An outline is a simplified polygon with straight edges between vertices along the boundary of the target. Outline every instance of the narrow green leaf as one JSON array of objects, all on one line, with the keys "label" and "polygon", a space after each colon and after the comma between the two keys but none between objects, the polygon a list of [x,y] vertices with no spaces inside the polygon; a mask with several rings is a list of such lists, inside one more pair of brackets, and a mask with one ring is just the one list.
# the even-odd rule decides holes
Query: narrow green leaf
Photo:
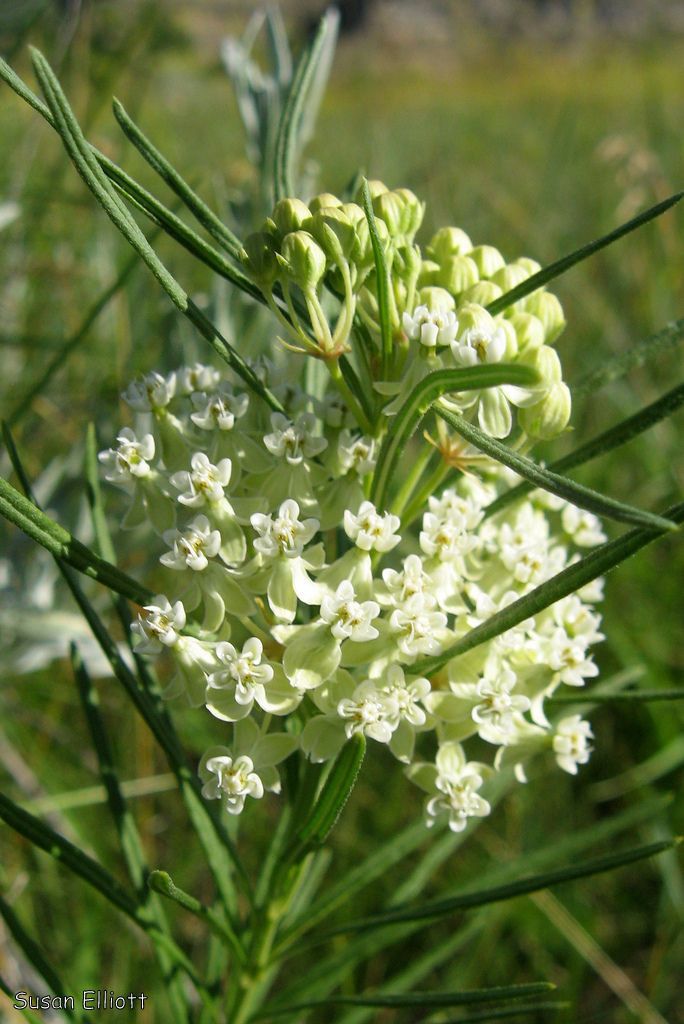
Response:
[{"label": "narrow green leaf", "polygon": [[256,1020],[285,1015],[319,1007],[328,1007],[333,1005],[387,1008],[443,1008],[522,998],[543,994],[554,990],[556,986],[548,982],[534,983],[441,993],[429,992],[415,992],[395,995],[391,994],[350,996],[333,995],[321,1000],[312,1000],[288,1006],[268,1005],[253,1015],[251,1019]]},{"label": "narrow green leaf", "polygon": [[562,274],[575,265],[667,211],[681,199],[684,192],[678,192],[641,213],[607,234],[581,247],[570,254],[548,265],[488,305],[487,309],[493,315],[497,314]]},{"label": "narrow green leaf", "polygon": [[[584,464],[625,444],[657,423],[671,415],[684,404],[684,385],[678,385],[660,398],[638,412],[598,435],[547,467],[550,472],[557,473]],[[522,498],[536,486],[530,482],[523,482],[505,492],[487,507],[485,513],[487,517],[494,514],[511,503]]]},{"label": "narrow green leaf", "polygon": [[0,477],[0,514],[15,525],[52,554],[85,575],[91,577],[110,589],[139,604],[145,604],[153,596],[149,590],[94,553],[12,487],[4,478]]},{"label": "narrow green leaf", "polygon": [[247,961],[243,945],[231,927],[226,924],[211,908],[207,908],[197,899],[175,885],[169,874],[165,871],[155,870],[148,875],[147,882],[151,890],[178,904],[204,922],[213,933],[229,946],[238,962],[243,964]]},{"label": "narrow green leaf", "polygon": [[274,164],[274,192],[276,201],[296,195],[296,167],[305,139],[307,123],[311,120],[307,115],[307,103],[316,102],[316,85],[329,57],[336,38],[339,16],[336,10],[330,9],[321,19],[317,32],[299,60],[282,114],[275,145]]},{"label": "narrow green leaf", "polygon": [[[533,1015],[543,1011],[558,1011],[569,1009],[571,1004],[564,1002],[553,1002],[544,1001],[521,1006],[495,1008],[469,1015],[465,1017],[441,1019],[438,1024],[478,1024],[482,1021],[486,1024],[490,1021],[495,1021],[518,1016],[523,1016],[527,1022],[531,1020]],[[424,1021],[419,1024],[430,1024],[430,1022]]]},{"label": "narrow green leaf", "polygon": [[368,181],[364,178],[362,182],[361,198],[364,211],[368,225],[375,265],[378,311],[381,333],[382,369],[382,378],[387,377],[393,349],[393,335],[390,308],[390,276],[382,245],[377,228]]},{"label": "narrow green leaf", "polygon": [[[0,894],[0,913],[10,934],[26,958],[45,981],[50,991],[57,996],[61,996],[73,991],[71,987],[64,984],[55,970],[46,958],[41,948],[29,934],[26,930],[10,905]],[[81,1019],[77,1014],[66,1006],[63,1013],[71,1020]],[[14,992],[10,997],[14,1000]]]},{"label": "narrow green leaf", "polygon": [[112,904],[132,919],[136,921],[138,907],[134,898],[124,889],[120,883],[97,862],[37,818],[25,811],[4,794],[0,792],[0,817],[8,826],[47,853],[73,873],[80,877]]},{"label": "narrow green leaf", "polygon": [[398,906],[382,913],[355,920],[326,931],[321,937],[328,939],[336,935],[367,930],[404,922],[423,921],[441,918],[456,912],[469,910],[534,892],[567,882],[608,872],[635,862],[655,856],[677,845],[681,840],[675,839],[660,842],[590,860],[493,888],[460,895],[443,900],[426,902],[420,905]]},{"label": "narrow green leaf", "polygon": [[574,696],[554,697],[548,698],[548,703],[552,705],[559,704],[581,704],[644,703],[651,702],[684,700],[684,687],[679,689],[657,690],[624,691],[612,694],[593,695],[591,691]]},{"label": "narrow green leaf", "polygon": [[461,416],[438,404],[434,407],[436,414],[470,443],[497,461],[510,468],[536,486],[544,489],[579,507],[601,516],[630,524],[663,530],[678,529],[676,525],[659,516],[637,508],[603,495],[539,465],[532,460],[515,452],[500,441],[491,437]]},{"label": "narrow green leaf", "polygon": [[[608,572],[668,531],[651,528],[637,528],[612,541],[607,542],[537,587],[469,632],[439,655],[417,662],[413,667],[413,671],[423,676],[434,673],[453,658],[497,636]],[[675,523],[684,523],[684,503],[666,509],[664,518]]]},{"label": "narrow green leaf", "polygon": [[481,389],[509,384],[528,386],[538,382],[538,374],[530,367],[500,363],[464,369],[440,370],[430,373],[417,384],[396,415],[380,449],[372,483],[371,496],[378,508],[383,509],[389,484],[406,444],[433,403],[447,393]]},{"label": "narrow green leaf", "polygon": [[[40,1018],[30,1010],[26,1008],[17,1008],[17,1012],[30,1024],[44,1024],[44,1018]],[[5,995],[14,1004],[16,997],[16,992],[12,990],[4,978],[0,974],[0,989]]]},{"label": "narrow green leaf", "polygon": [[633,370],[647,363],[656,356],[677,346],[684,338],[684,317],[668,324],[663,328],[626,351],[609,358],[603,358],[600,365],[584,377],[572,387],[573,397],[582,396],[592,393],[610,383],[623,377]]},{"label": "narrow green leaf", "polygon": [[197,194],[135,123],[128,114],[118,99],[113,99],[113,112],[124,133],[148,163],[182,201],[199,222],[215,240],[236,258],[241,248],[241,242]]}]

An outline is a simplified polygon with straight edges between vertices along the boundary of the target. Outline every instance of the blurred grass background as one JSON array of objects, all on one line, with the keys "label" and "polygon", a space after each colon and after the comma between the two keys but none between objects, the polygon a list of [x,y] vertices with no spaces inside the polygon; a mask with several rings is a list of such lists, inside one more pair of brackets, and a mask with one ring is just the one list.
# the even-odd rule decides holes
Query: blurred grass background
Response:
[{"label": "blurred grass background", "polygon": [[[320,189],[339,192],[359,168],[393,186],[408,185],[429,203],[422,238],[444,223],[459,224],[478,242],[494,243],[508,259],[525,253],[546,264],[684,186],[684,16],[681,3],[501,3],[376,3],[358,29],[342,39],[310,153]],[[221,37],[241,31],[255,4],[222,2],[6,0],[0,7],[0,51],[30,81],[27,44],[39,45],[57,68],[90,140],[155,190],[157,185],[117,129],[108,104],[115,93],[165,153],[216,208],[222,211],[250,177],[231,90],[218,55]],[[640,866],[480,912],[469,942],[430,981],[443,987],[471,987],[550,978],[573,1004],[566,1021],[683,1022],[684,882],[675,853]],[[4,89],[0,94],[0,205],[13,220],[0,231],[1,415],[9,416],[129,257],[68,164],[57,140],[40,118]],[[540,772],[505,802],[471,842],[437,869],[431,893],[458,880],[472,888],[493,865],[647,800],[655,791],[672,794],[671,803],[633,829],[630,838],[646,842],[684,829],[682,704],[604,707],[592,713],[597,751],[578,779]],[[106,810],[83,795],[86,806],[69,808],[70,795],[98,783],[70,670],[64,659],[31,665],[25,636],[48,634],[40,608],[50,603],[51,585],[30,543],[1,526],[6,573],[0,733],[0,775],[16,799],[30,801],[115,869],[119,861]],[[78,473],[87,422],[95,419],[103,448],[122,421],[119,391],[135,373],[210,355],[179,320],[144,268],[137,269],[14,427],[28,468],[35,477],[52,462],[64,475],[49,504],[57,517],[85,537]],[[569,322],[558,348],[570,383],[684,314],[684,214],[678,209],[570,272],[555,285]],[[164,995],[153,988],[154,967],[147,945],[93,895],[4,829],[0,830],[0,885],[24,922],[30,923],[73,990],[102,987],[154,993],[140,1021],[164,1021]],[[684,668],[681,590],[684,544],[675,536],[648,550],[610,576],[604,615],[608,641],[597,654],[604,675],[631,669],[642,686],[681,687]],[[647,508],[660,509],[683,493],[682,412],[612,457],[576,473],[583,482]],[[335,841],[334,873],[359,859],[420,813],[420,800],[382,753],[374,750]],[[167,867],[180,884],[201,896],[210,895],[200,856],[163,781],[134,803],[152,866]],[[575,406],[573,436],[554,445],[554,456],[641,407],[682,379],[677,349]],[[163,774],[165,766],[116,687],[107,680],[102,693],[124,780]],[[380,959],[356,978],[359,988],[377,985],[409,958],[450,938],[452,926],[437,925]],[[211,275],[165,239],[159,249],[183,284],[200,293],[212,291]],[[245,855],[255,861],[278,810],[273,799],[244,818]],[[5,934],[0,930],[0,971],[23,988],[41,992]],[[222,737],[204,716],[177,715],[192,755]],[[284,4],[289,27],[302,39],[316,6]],[[201,957],[202,934],[186,914],[175,919],[189,953]],[[375,895],[389,897],[402,879],[392,875]],[[378,1011],[377,1021],[407,1020]]]}]

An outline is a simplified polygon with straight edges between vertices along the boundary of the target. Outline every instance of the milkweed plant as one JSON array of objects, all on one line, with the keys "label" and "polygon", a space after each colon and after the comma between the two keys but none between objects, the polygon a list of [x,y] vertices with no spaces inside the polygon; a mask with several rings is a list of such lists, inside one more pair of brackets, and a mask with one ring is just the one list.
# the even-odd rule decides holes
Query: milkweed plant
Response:
[{"label": "milkweed plant", "polygon": [[[206,907],[177,887],[165,870],[147,871],[141,849],[125,853],[136,891],[124,893],[103,867],[3,797],[3,818],[49,850],[145,928],[157,951],[175,1019],[227,1020],[292,1019],[319,1005],[437,1007],[493,999],[498,1004],[544,992],[544,983],[468,992],[346,995],[303,985],[271,995],[282,965],[317,922],[345,898],[342,886],[326,901],[310,883],[325,841],[354,785],[367,744],[389,748],[386,767],[423,792],[423,827],[462,833],[489,815],[510,784],[524,784],[529,763],[580,776],[595,743],[590,722],[568,700],[594,683],[604,573],[682,520],[681,504],[657,516],[580,486],[562,472],[621,444],[675,408],[671,394],[548,467],[529,456],[535,444],[562,436],[572,422],[571,392],[562,374],[564,311],[548,284],[563,271],[669,208],[677,195],[545,269],[531,257],[505,258],[497,248],[450,224],[421,239],[425,205],[412,190],[358,177],[343,194],[297,190],[297,170],[334,44],[335,16],[327,15],[293,73],[278,16],[272,10],[265,19],[276,70],[271,78],[257,72],[246,48],[233,41],[225,52],[260,177],[255,196],[234,211],[241,238],[211,211],[116,101],[115,114],[125,133],[206,232],[201,235],[86,141],[54,74],[40,52],[32,54],[42,101],[4,64],[2,77],[55,128],[86,185],[180,310],[215,350],[219,363],[190,362],[166,373],[152,367],[123,390],[127,421],[98,454],[101,476],[127,500],[113,549],[153,551],[155,590],[116,569],[100,520],[100,552],[87,549],[36,507],[9,434],[6,439],[28,498],[3,481],[2,512],[55,555],[114,670],[167,755],[218,886],[215,906]],[[131,211],[143,214],[236,289],[238,316],[230,341],[161,262]],[[211,986],[170,937],[159,894],[198,914],[232,965]],[[270,792],[283,808],[256,890],[241,864],[235,817],[261,808]],[[123,659],[77,581],[76,569],[116,591],[134,659]],[[216,741],[190,770],[173,728],[176,713],[209,716]],[[668,842],[581,863],[530,880],[527,891],[655,854]],[[409,903],[360,922],[343,922],[329,934],[430,919],[458,908]],[[264,342],[250,352],[241,342],[239,311],[261,309]],[[375,855],[352,882],[368,885],[385,864]],[[104,770],[102,724],[92,706],[88,716]],[[121,793],[110,778],[107,794],[121,828]],[[632,527],[608,542],[603,523],[610,519]],[[76,673],[86,700],[93,685],[75,654]],[[101,501],[91,450],[91,492]],[[192,998],[175,971],[192,981]]]}]

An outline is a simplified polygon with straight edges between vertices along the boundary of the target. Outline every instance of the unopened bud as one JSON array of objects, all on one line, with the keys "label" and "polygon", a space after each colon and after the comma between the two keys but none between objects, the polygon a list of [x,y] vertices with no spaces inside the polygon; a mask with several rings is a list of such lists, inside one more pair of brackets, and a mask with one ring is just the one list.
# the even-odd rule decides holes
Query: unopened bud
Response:
[{"label": "unopened bud", "polygon": [[506,265],[503,257],[499,251],[495,247],[487,245],[481,245],[472,249],[468,254],[469,258],[473,260],[478,268],[479,277],[489,279],[499,270]]},{"label": "unopened bud", "polygon": [[440,272],[437,277],[437,284],[455,295],[459,295],[463,292],[477,283],[479,278],[476,264],[467,256],[452,256],[441,262]]},{"label": "unopened bud", "polygon": [[443,227],[434,235],[426,249],[427,255],[432,259],[440,263],[452,256],[459,255],[464,255],[470,252],[473,247],[469,236],[461,229],[457,227]]},{"label": "unopened bud", "polygon": [[561,304],[557,297],[549,292],[539,290],[528,297],[525,302],[525,310],[538,318],[543,326],[545,344],[552,344],[564,329],[566,323]]},{"label": "unopened bud", "polygon": [[385,191],[373,199],[373,208],[376,218],[382,219],[387,226],[390,235],[394,238],[403,236],[404,210],[404,203],[397,191]]},{"label": "unopened bud", "polygon": [[430,312],[443,312],[454,311],[455,307],[455,301],[451,294],[443,288],[428,286],[420,289],[417,296],[417,305],[422,305],[427,306]]},{"label": "unopened bud", "polygon": [[271,215],[271,219],[275,225],[278,237],[281,239],[285,236],[300,229],[305,221],[310,217],[310,211],[306,204],[296,198],[284,198],[277,203]]},{"label": "unopened bud", "polygon": [[513,312],[508,321],[515,329],[519,348],[521,352],[540,348],[544,343],[544,329],[540,319],[527,312]]},{"label": "unopened bud", "polygon": [[428,287],[437,285],[437,280],[440,270],[439,264],[431,260],[427,260],[423,259],[418,280],[419,287]]},{"label": "unopened bud", "polygon": [[[371,198],[373,201],[378,196],[389,191],[386,185],[382,182],[376,179],[367,180],[367,183]],[[357,203],[362,204],[362,186],[360,186],[354,198]]]},{"label": "unopened bud", "polygon": [[470,302],[483,306],[487,306],[501,296],[502,292],[501,288],[496,285],[492,282],[487,280],[481,280],[473,286],[462,293],[459,297],[460,302]]},{"label": "unopened bud", "polygon": [[518,266],[525,270],[528,277],[538,272],[542,269],[540,264],[535,260],[529,257],[518,257],[512,264]]},{"label": "unopened bud", "polygon": [[567,427],[571,413],[571,395],[567,385],[561,382],[553,385],[539,403],[518,410],[518,420],[521,427],[529,437],[544,440],[549,440],[559,435]]},{"label": "unopened bud", "polygon": [[329,259],[337,263],[343,260],[349,260],[358,251],[359,245],[354,223],[341,207],[324,207],[306,221],[305,226],[321,247]]},{"label": "unopened bud", "polygon": [[342,206],[341,200],[337,197],[330,193],[321,193],[311,199],[308,205],[312,215],[316,213],[323,207],[338,207]]},{"label": "unopened bud", "polygon": [[477,304],[471,303],[466,303],[458,307],[457,315],[459,323],[459,335],[463,335],[466,331],[473,330],[490,335],[494,332],[498,324],[487,310]]},{"label": "unopened bud", "polygon": [[425,210],[425,206],[410,189],[405,188],[395,189],[395,195],[399,196],[403,204],[402,223],[402,233],[409,239],[413,239],[421,225]]},{"label": "unopened bud", "polygon": [[491,276],[491,280],[500,287],[501,287],[504,293],[508,292],[528,278],[531,275],[522,267],[515,263],[511,263],[501,268]]},{"label": "unopened bud", "polygon": [[300,230],[286,235],[282,242],[279,262],[285,269],[289,277],[305,292],[314,290],[324,275],[326,267],[326,258],[323,250],[308,232]]},{"label": "unopened bud", "polygon": [[240,252],[240,258],[252,278],[263,288],[270,288],[278,277],[280,272],[272,235],[262,231],[251,234],[246,239],[243,247]]}]

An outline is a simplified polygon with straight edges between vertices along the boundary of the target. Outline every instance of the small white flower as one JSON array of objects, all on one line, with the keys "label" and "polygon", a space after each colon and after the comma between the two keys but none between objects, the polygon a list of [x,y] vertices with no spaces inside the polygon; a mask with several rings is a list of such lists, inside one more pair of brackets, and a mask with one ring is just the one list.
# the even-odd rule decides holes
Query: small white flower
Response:
[{"label": "small white flower", "polygon": [[478,543],[477,538],[472,534],[467,533],[456,517],[444,519],[439,517],[431,512],[426,512],[423,517],[422,529],[419,538],[421,548],[425,554],[431,557],[436,557],[441,561],[456,561],[472,550]]},{"label": "small white flower", "polygon": [[378,689],[372,680],[367,680],[356,687],[351,697],[340,700],[337,707],[337,714],[345,720],[345,731],[348,738],[356,734],[362,734],[382,743],[389,743],[394,728],[398,722],[398,708],[396,700],[393,695]]},{"label": "small white flower", "polygon": [[452,345],[455,341],[458,329],[458,322],[454,312],[446,309],[431,310],[427,305],[419,305],[411,315],[404,312],[402,320],[402,327],[408,338],[413,341],[417,341],[426,348],[432,348]]},{"label": "small white flower", "polygon": [[314,436],[313,432],[316,426],[316,419],[311,413],[305,413],[299,416],[294,423],[281,413],[272,413],[271,418],[272,433],[265,435],[263,439],[265,447],[274,455],[285,458],[290,465],[300,465],[304,458],[309,458],[319,454],[327,447],[327,440],[319,436]]},{"label": "small white flower", "polygon": [[376,461],[376,440],[370,437],[352,434],[351,430],[343,429],[340,433],[338,444],[338,451],[340,466],[345,473],[353,469],[359,476],[363,476],[374,469]]},{"label": "small white flower", "polygon": [[419,704],[431,690],[430,681],[424,678],[417,678],[409,682],[405,679],[404,670],[400,665],[393,663],[387,670],[383,680],[382,691],[392,697],[396,704],[396,721],[392,722],[395,727],[403,720],[415,727],[423,726],[426,721],[426,714],[424,710]]},{"label": "small white flower", "polygon": [[364,501],[359,508],[355,516],[350,510],[345,510],[343,519],[345,532],[358,548],[365,551],[389,552],[401,541],[401,537],[396,533],[400,525],[400,518],[390,513],[379,514],[371,501]]},{"label": "small white flower", "polygon": [[231,643],[225,642],[218,643],[215,651],[216,659],[226,667],[211,674],[208,678],[209,686],[214,689],[222,689],[226,684],[235,686],[235,699],[238,704],[251,704],[255,697],[255,692],[273,679],[274,671],[270,665],[261,663],[263,645],[258,638],[253,637],[246,640],[240,653]]},{"label": "small white flower", "polygon": [[387,567],[382,572],[382,578],[391,600],[395,607],[400,607],[416,594],[422,595],[427,605],[434,605],[436,600],[431,592],[433,582],[430,576],[425,570],[420,556],[414,554],[409,556],[404,560],[401,572]]},{"label": "small white flower", "polygon": [[213,465],[205,453],[197,452],[191,457],[191,470],[174,473],[170,478],[171,485],[182,492],[177,498],[180,503],[189,507],[202,507],[206,504],[217,504],[224,496],[224,490],[230,481],[232,470],[231,460],[227,458],[221,459],[217,465]]},{"label": "small white flower", "polygon": [[439,793],[427,802],[428,826],[434,824],[435,819],[445,812],[448,816],[448,826],[454,832],[464,831],[470,817],[486,817],[491,811],[491,805],[477,793],[484,781],[484,766],[476,762],[467,763],[459,744],[449,741],[439,748],[436,759],[437,776],[435,782],[435,786]]},{"label": "small white flower", "polygon": [[165,408],[174,396],[176,389],[176,376],[172,373],[167,378],[156,372],[150,372],[140,379],[133,381],[122,395],[123,400],[133,409],[140,412],[147,412]]},{"label": "small white flower", "polygon": [[236,420],[245,415],[249,405],[249,397],[246,393],[235,394],[226,386],[215,393],[196,392],[191,395],[191,400],[195,410],[190,416],[191,421],[202,430],[213,430],[228,431],[233,429]]},{"label": "small white flower", "polygon": [[552,744],[557,763],[561,769],[571,774],[577,774],[578,765],[588,763],[592,748],[589,742],[593,735],[590,723],[582,720],[578,714],[562,719],[557,725]]},{"label": "small white flower", "polygon": [[164,645],[171,648],[179,644],[180,634],[186,623],[186,615],[184,607],[181,601],[177,601],[172,605],[165,595],[157,595],[154,599],[154,603],[144,607],[138,615],[137,621],[131,625],[131,632],[142,639],[136,649],[142,653],[158,653]]},{"label": "small white flower", "polygon": [[190,395],[194,392],[201,392],[208,391],[218,386],[221,379],[220,371],[212,367],[200,363],[196,363],[191,366],[185,366],[176,371],[177,393],[184,395]]},{"label": "small white flower", "polygon": [[515,734],[515,718],[530,709],[530,701],[526,696],[511,694],[516,682],[515,673],[495,659],[490,658],[486,664],[483,676],[477,685],[476,691],[479,702],[472,710],[472,718],[477,724],[480,737],[487,742],[503,745],[509,743]]},{"label": "small white flower", "polygon": [[282,554],[288,558],[297,558],[301,556],[305,546],[319,529],[319,521],[312,518],[299,521],[300,509],[298,503],[293,499],[288,499],[281,504],[276,517],[259,513],[252,514],[250,521],[252,526],[259,535],[254,542],[254,549],[264,557],[272,558]]},{"label": "small white flower", "polygon": [[161,556],[160,560],[163,565],[174,570],[181,570],[190,569],[196,571],[202,571],[209,565],[209,559],[217,556],[221,543],[221,533],[217,530],[212,530],[207,516],[201,515],[195,518],[184,531],[174,530],[166,531],[163,536],[166,543],[172,545],[172,550]]},{"label": "small white flower", "polygon": [[203,781],[202,794],[206,799],[221,799],[227,813],[235,815],[242,812],[247,796],[257,799],[263,797],[264,787],[259,775],[255,772],[252,759],[247,754],[234,758],[227,753],[210,757],[200,765],[200,775]]},{"label": "small white flower", "polygon": [[503,329],[494,325],[490,327],[483,325],[466,329],[459,338],[451,342],[451,350],[455,361],[459,366],[470,367],[482,364],[490,364],[500,362],[504,357],[506,350],[506,336]]},{"label": "small white flower", "polygon": [[447,616],[441,611],[432,611],[423,594],[416,594],[405,602],[401,608],[395,609],[390,618],[390,627],[400,651],[407,657],[415,657],[422,654],[433,655],[440,653],[442,649],[442,636],[447,624]]},{"label": "small white flower", "polygon": [[572,686],[584,686],[584,679],[598,676],[598,669],[594,662],[586,655],[586,643],[583,637],[571,637],[561,628],[557,628],[545,641],[543,645],[544,656],[549,666],[555,673],[555,681]]},{"label": "small white flower", "polygon": [[358,602],[352,583],[345,579],[338,587],[334,595],[327,595],[323,597],[320,610],[321,618],[330,625],[333,637],[341,641],[348,638],[356,643],[376,639],[379,634],[377,629],[370,624],[380,613],[380,606],[374,601]]},{"label": "small white flower", "polygon": [[595,515],[568,503],[564,508],[561,517],[563,529],[572,539],[577,546],[584,547],[591,547],[596,546],[606,541],[606,537],[599,518]]},{"label": "small white flower", "polygon": [[150,475],[151,463],[155,455],[155,442],[152,434],[146,434],[138,441],[134,432],[129,428],[123,428],[117,437],[117,447],[100,452],[98,458],[104,467],[106,481],[118,484],[129,485],[136,480]]}]

